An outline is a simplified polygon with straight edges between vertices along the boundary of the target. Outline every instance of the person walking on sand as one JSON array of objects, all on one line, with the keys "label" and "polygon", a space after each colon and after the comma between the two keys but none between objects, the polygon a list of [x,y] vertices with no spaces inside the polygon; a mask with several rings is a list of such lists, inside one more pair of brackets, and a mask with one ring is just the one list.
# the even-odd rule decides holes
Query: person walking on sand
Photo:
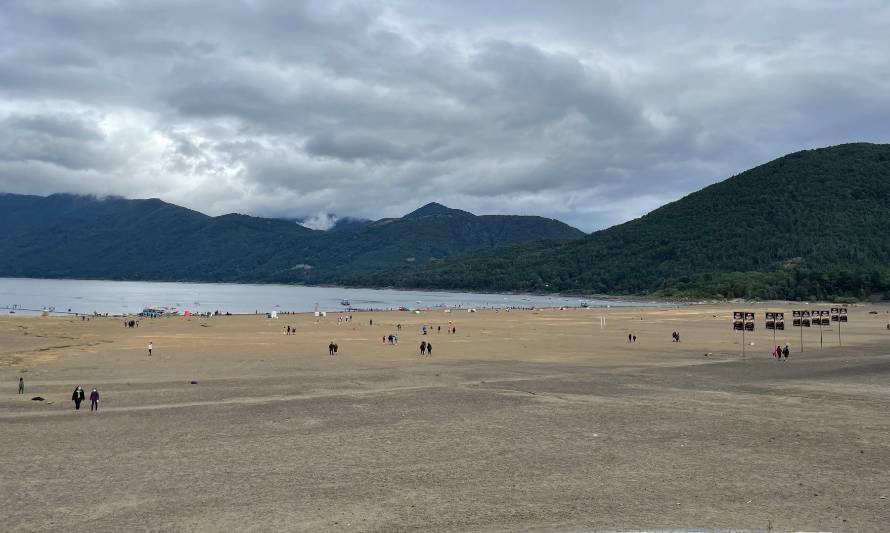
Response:
[{"label": "person walking on sand", "polygon": [[420,345],[420,355],[422,356],[426,354],[427,344],[425,341],[422,341]]},{"label": "person walking on sand", "polygon": [[333,356],[334,354],[334,344],[332,340],[329,344],[329,355]]},{"label": "person walking on sand", "polygon": [[153,347],[153,343],[154,342],[150,341],[148,343],[147,349],[148,347],[148,352],[149,356],[152,356]]},{"label": "person walking on sand", "polygon": [[789,344],[786,343],[786,344],[782,351],[782,355],[784,355],[784,358],[787,362],[790,352]]},{"label": "person walking on sand", "polygon": [[79,410],[82,402],[84,401],[85,397],[84,391],[79,384],[75,389],[72,395],[72,400],[74,401],[76,410]]},{"label": "person walking on sand", "polygon": [[24,394],[24,382],[22,377],[20,377],[20,379],[18,383],[18,394]]},{"label": "person walking on sand", "polygon": [[429,356],[431,357],[432,352],[432,348],[431,343],[428,342],[426,348],[427,356]]},{"label": "person walking on sand", "polygon": [[96,388],[93,388],[90,395],[91,408],[91,412],[94,411],[98,411],[99,394]]}]

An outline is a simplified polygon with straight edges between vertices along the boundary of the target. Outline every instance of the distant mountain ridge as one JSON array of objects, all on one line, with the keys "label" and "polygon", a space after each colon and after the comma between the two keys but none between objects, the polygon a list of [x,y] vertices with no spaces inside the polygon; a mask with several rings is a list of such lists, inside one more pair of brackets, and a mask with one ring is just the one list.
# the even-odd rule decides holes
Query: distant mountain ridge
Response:
[{"label": "distant mountain ridge", "polygon": [[58,194],[44,197],[0,193],[0,276],[146,280],[311,283],[334,283],[363,272],[405,264],[415,264],[479,248],[544,239],[572,239],[585,234],[559,221],[537,217],[480,216],[430,203],[404,218],[358,224],[336,231],[316,231],[291,221],[231,214],[214,217],[156,199],[135,200]]},{"label": "distant mountain ridge", "polygon": [[421,207],[414,211],[409,213],[402,217],[404,219],[414,220],[430,216],[476,216],[471,213],[461,210],[449,208],[441,204],[435,202],[431,202]]},{"label": "distant mountain ridge", "polygon": [[374,221],[369,219],[350,217],[338,217],[333,225],[326,231],[354,231],[362,229],[373,223]]},{"label": "distant mountain ridge", "polygon": [[546,291],[700,297],[798,299],[840,297],[867,298],[877,295],[890,299],[890,145],[856,143],[793,153],[747,171],[661,207],[640,218],[571,241],[555,243],[527,243],[453,256],[423,267],[401,268],[352,279],[352,283],[364,285],[498,291]]},{"label": "distant mountain ridge", "polygon": [[536,291],[695,297],[797,299],[890,297],[890,146],[860,143],[796,152],[739,174],[659,208],[638,219],[587,235],[556,220],[521,216],[476,215],[432,202],[400,218],[382,219],[343,231],[316,231],[292,222],[234,214],[213,217],[154,199],[142,200],[56,195],[45,197],[0,194],[0,276],[120,279],[306,283],[496,291]]}]

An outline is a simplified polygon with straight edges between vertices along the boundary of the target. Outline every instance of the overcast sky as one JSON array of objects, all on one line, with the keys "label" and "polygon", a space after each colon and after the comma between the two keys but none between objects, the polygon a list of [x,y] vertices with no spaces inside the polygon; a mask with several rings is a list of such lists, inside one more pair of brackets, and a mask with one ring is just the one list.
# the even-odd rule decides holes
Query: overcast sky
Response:
[{"label": "overcast sky", "polygon": [[214,215],[235,212],[266,216],[308,217],[326,213],[374,218],[401,215],[431,200],[481,214],[534,214],[557,218],[588,231],[625,221],[713,182],[792,151],[854,141],[890,142],[890,3],[807,0],[784,2],[645,2],[577,1],[408,2],[134,1],[21,2],[0,0],[0,192],[41,194],[69,192],[156,197]]}]

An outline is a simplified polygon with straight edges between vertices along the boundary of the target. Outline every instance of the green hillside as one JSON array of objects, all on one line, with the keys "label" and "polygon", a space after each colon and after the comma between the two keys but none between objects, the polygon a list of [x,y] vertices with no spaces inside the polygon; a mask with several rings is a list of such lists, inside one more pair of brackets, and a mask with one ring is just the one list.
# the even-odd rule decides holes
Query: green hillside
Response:
[{"label": "green hillside", "polygon": [[401,219],[389,219],[332,232],[311,230],[290,221],[233,214],[212,217],[155,199],[145,200],[58,195],[46,197],[0,194],[0,276],[185,281],[332,283],[373,270],[428,261],[471,250],[539,239],[573,239],[585,234],[558,221],[536,217],[480,216],[431,203]]},{"label": "green hillside", "polygon": [[788,298],[793,299],[847,296],[862,298],[890,291],[890,145],[850,144],[790,154],[689,195],[639,218],[571,242],[511,246],[453,257],[422,268],[403,268],[352,279],[352,283],[449,289],[547,291],[683,296]]}]

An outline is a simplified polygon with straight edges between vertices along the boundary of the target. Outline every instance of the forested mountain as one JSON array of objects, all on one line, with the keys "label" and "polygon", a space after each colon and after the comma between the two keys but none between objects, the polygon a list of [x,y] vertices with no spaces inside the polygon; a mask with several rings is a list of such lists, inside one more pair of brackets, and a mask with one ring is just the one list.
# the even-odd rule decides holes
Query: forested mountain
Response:
[{"label": "forested mountain", "polygon": [[670,203],[640,218],[570,242],[517,245],[450,257],[421,268],[402,268],[352,279],[352,283],[450,289],[587,292],[621,294],[646,294],[726,297],[801,298],[849,296],[863,298],[882,293],[890,298],[890,145],[851,144],[794,153],[747,171]]},{"label": "forested mountain", "polygon": [[538,217],[480,216],[431,203],[403,218],[383,220],[327,232],[311,230],[291,221],[232,214],[212,217],[155,199],[141,200],[90,197],[58,194],[46,197],[0,194],[0,276],[117,279],[329,283],[370,270],[429,260],[468,250],[541,239],[569,239],[585,235],[580,231],[555,220]]},{"label": "forested mountain", "polygon": [[588,235],[557,221],[537,217],[477,215],[431,203],[401,218],[385,219],[324,232],[308,229],[293,222],[234,214],[212,217],[161,201],[58,195],[46,197],[0,194],[0,276],[165,280],[319,283],[452,289],[570,292],[708,297],[821,298],[845,296],[864,298],[880,293],[890,297],[890,145],[850,144],[794,153],[720,182],[629,222]]},{"label": "forested mountain", "polygon": [[374,221],[366,219],[350,217],[344,217],[336,220],[333,226],[326,231],[354,231],[362,229],[369,225]]}]

